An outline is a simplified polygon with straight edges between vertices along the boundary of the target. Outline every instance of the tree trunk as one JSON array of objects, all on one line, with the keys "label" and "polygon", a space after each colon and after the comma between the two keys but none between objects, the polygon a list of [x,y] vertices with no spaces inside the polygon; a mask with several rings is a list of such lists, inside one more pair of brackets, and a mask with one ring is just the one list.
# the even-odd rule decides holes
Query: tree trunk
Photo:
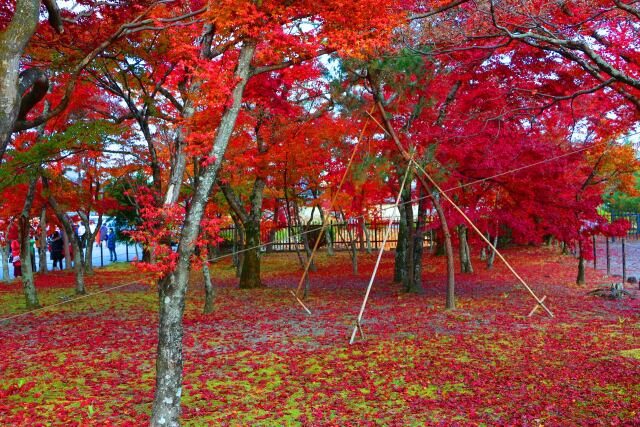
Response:
[{"label": "tree trunk", "polygon": [[474,272],[472,262],[472,258],[469,243],[468,235],[468,231],[466,231],[465,234],[465,244],[466,258],[468,263],[467,270],[468,273],[472,273]]},{"label": "tree trunk", "polygon": [[71,253],[69,249],[70,243],[69,238],[66,231],[64,227],[63,226],[61,232],[62,236],[64,248],[63,246],[63,252],[65,260],[65,270],[71,270],[72,268],[72,262]]},{"label": "tree trunk", "polygon": [[40,0],[18,0],[15,4],[15,10],[10,22],[4,30],[0,32],[0,163],[3,158],[19,112],[22,90],[19,86],[20,60],[25,49],[36,28],[38,21],[40,5]]},{"label": "tree trunk", "polygon": [[[301,237],[306,256],[305,265],[311,257],[312,251],[309,243],[307,230],[303,226],[304,222],[302,220],[300,216],[299,208],[296,200],[293,200],[294,212],[295,218],[300,230]],[[309,267],[309,271],[316,272],[317,268],[313,259],[312,258]],[[309,289],[305,288],[305,297]],[[307,281],[307,287],[309,284]],[[312,215],[313,217],[313,210]]]},{"label": "tree trunk", "polygon": [[251,63],[257,44],[254,40],[245,40],[240,52],[235,73],[236,84],[231,93],[231,101],[224,110],[213,141],[213,146],[208,155],[216,160],[206,166],[197,185],[194,189],[192,202],[185,217],[184,225],[180,233],[180,240],[177,251],[178,259],[174,270],[159,282],[160,311],[159,332],[156,366],[156,385],[150,426],[155,427],[175,427],[179,425],[183,357],[182,350],[183,324],[182,320],[190,268],[190,260],[193,253],[201,222],[211,189],[215,182],[240,110],[243,95],[251,70]]},{"label": "tree trunk", "polygon": [[445,245],[444,237],[441,230],[436,230],[435,235],[435,244],[433,254],[434,252],[434,256],[444,256],[446,252]]},{"label": "tree trunk", "polygon": [[82,295],[86,294],[84,279],[84,267],[82,261],[82,250],[78,241],[72,230],[70,220],[69,224],[65,226],[68,234],[72,235],[71,242],[73,253],[73,259],[74,271],[76,279],[75,290],[76,295]]},{"label": "tree trunk", "polygon": [[37,181],[37,177],[31,177],[28,190],[19,221],[20,255],[20,259],[22,274],[22,281],[27,310],[41,307],[40,306],[36,289],[34,283],[33,268],[31,260],[31,255],[32,247],[30,243],[30,212],[35,196],[35,190]]},{"label": "tree trunk", "polygon": [[422,266],[424,247],[424,231],[427,221],[427,207],[426,198],[422,197],[426,194],[422,188],[420,192],[421,199],[419,203],[419,208],[416,229],[414,234],[413,253],[413,279],[409,287],[408,292],[421,294],[425,292],[422,285]]},{"label": "tree trunk", "polygon": [[576,280],[576,284],[580,285],[584,285],[586,283],[585,276],[585,260],[583,255],[583,251],[582,242],[579,242],[578,249],[578,272]]},{"label": "tree trunk", "polygon": [[[53,195],[49,192],[48,200],[58,219],[63,226],[64,230],[70,241],[73,252],[73,264],[76,280],[75,293],[78,295],[82,295],[86,294],[84,279],[84,270],[82,262],[82,253],[78,239],[78,238],[74,232],[72,222],[65,211],[57,202]],[[42,177],[43,187],[44,189],[49,190],[48,179]]]},{"label": "tree trunk", "polygon": [[39,243],[39,272],[43,273],[47,272],[47,242],[46,219],[46,209],[44,206],[41,211],[40,220],[40,238],[38,239]]},{"label": "tree trunk", "polygon": [[260,274],[260,258],[259,254],[260,236],[260,220],[255,221],[253,218],[245,224],[246,250],[244,253],[243,261],[241,271],[239,287],[242,289],[249,289],[262,287],[262,284]]},{"label": "tree trunk", "polygon": [[450,232],[442,206],[438,198],[435,194],[431,193],[430,197],[441,223],[441,229],[443,236],[445,250],[447,262],[447,282],[446,309],[456,309],[455,292],[455,265],[453,249]]},{"label": "tree trunk", "polygon": [[358,265],[357,248],[355,232],[354,234],[351,230],[350,232],[350,246],[351,251],[350,252],[352,263],[352,273],[355,275],[359,274],[358,273]]},{"label": "tree trunk", "polygon": [[246,211],[241,200],[232,188],[227,184],[220,183],[220,188],[232,211],[236,227],[240,226],[244,229],[245,247],[242,258],[242,265],[240,269],[240,280],[239,287],[243,289],[257,288],[262,286],[260,275],[260,247],[263,194],[266,182],[262,177],[257,177],[254,182],[253,188],[249,200],[250,206],[248,214]]},{"label": "tree trunk", "polygon": [[363,220],[361,224],[362,224],[362,229],[364,234],[366,247],[365,245],[365,250],[367,254],[371,254],[372,252],[372,247],[370,235],[370,232],[366,225],[365,221]]},{"label": "tree trunk", "polygon": [[[411,201],[411,193],[409,192],[408,202],[405,206],[405,214],[407,226],[407,242],[406,265],[406,271],[405,280],[403,283],[404,290],[408,292],[411,288],[414,280],[414,247],[415,233],[413,213],[413,204]],[[410,176],[407,181],[407,187],[411,188]]]},{"label": "tree trunk", "polygon": [[93,249],[96,237],[102,225],[102,214],[100,214],[98,218],[98,222],[93,232],[91,232],[90,226],[90,222],[89,218],[85,213],[79,212],[81,219],[86,230],[83,238],[86,245],[86,253],[84,261],[84,270],[87,275],[94,275],[93,264]]},{"label": "tree trunk", "polygon": [[461,273],[473,273],[473,268],[470,257],[470,253],[467,238],[467,227],[464,225],[460,225],[458,228],[459,244],[459,250],[461,269]]},{"label": "tree trunk", "polygon": [[234,235],[233,256],[234,264],[236,268],[236,277],[240,278],[241,276],[244,260],[245,251],[244,250],[247,245],[245,245],[245,238],[244,227],[235,215],[231,215],[234,222],[235,231]]},{"label": "tree trunk", "polygon": [[10,275],[8,263],[10,255],[10,243],[7,239],[7,243],[1,248],[0,252],[2,252],[0,255],[0,259],[2,262],[3,280],[6,282],[10,282]]},{"label": "tree trunk", "polygon": [[326,241],[327,249],[327,256],[334,256],[333,241],[331,233],[332,224],[328,221],[325,223],[325,219],[323,211],[320,205],[318,203],[317,207],[320,215],[321,223],[325,224],[325,237]]},{"label": "tree trunk", "polygon": [[181,270],[176,272],[164,278],[159,284],[159,317],[158,348],[156,360],[156,379],[154,401],[152,411],[151,426],[157,427],[170,426],[174,427],[179,426],[180,408],[183,361],[182,349],[183,345],[183,329],[182,318],[184,313],[186,284],[188,279]]},{"label": "tree trunk", "polygon": [[352,273],[357,276],[358,270],[357,247],[357,237],[353,231],[349,226],[349,224],[346,215],[342,211],[342,216],[347,232],[349,239],[349,250],[350,256],[352,263]]},{"label": "tree trunk", "polygon": [[[493,267],[494,262],[495,258],[495,250],[491,249],[490,248],[489,255],[487,261],[487,269],[492,269]],[[497,248],[498,240],[498,236],[497,231],[492,242],[494,247]]]},{"label": "tree trunk", "polygon": [[407,221],[405,211],[406,207],[405,203],[408,203],[410,199],[410,188],[407,186],[403,191],[401,198],[402,202],[398,206],[400,218],[399,219],[399,228],[395,255],[394,276],[394,281],[398,283],[405,283],[407,274],[407,260],[408,238]]},{"label": "tree trunk", "polygon": [[215,291],[212,284],[209,265],[209,262],[205,260],[202,267],[203,273],[204,284],[205,292],[205,303],[203,311],[206,314],[212,313],[214,308]]}]

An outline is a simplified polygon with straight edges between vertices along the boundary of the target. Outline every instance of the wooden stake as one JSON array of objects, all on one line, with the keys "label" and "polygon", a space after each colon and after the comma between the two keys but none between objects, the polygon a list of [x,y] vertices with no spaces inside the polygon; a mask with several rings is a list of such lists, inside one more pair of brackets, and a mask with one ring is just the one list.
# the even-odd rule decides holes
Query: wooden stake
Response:
[{"label": "wooden stake", "polygon": [[293,290],[290,290],[291,293],[294,297],[307,313],[311,315],[312,313]]},{"label": "wooden stake", "polygon": [[[532,309],[528,315],[527,316],[527,317],[531,317],[538,309],[541,306],[538,304],[536,304]],[[544,302],[546,298],[546,295],[543,295],[543,297],[541,299],[542,302]]]},{"label": "wooden stake", "polygon": [[[316,252],[323,233],[326,227],[327,218],[331,215],[329,214],[324,217],[322,221],[320,230],[317,237],[311,254],[308,259],[304,269],[303,274],[299,281],[298,285],[294,294],[297,300],[301,303],[299,296],[300,291]],[[359,135],[344,173],[337,189],[332,198],[328,212],[332,212],[336,200],[345,181],[365,131],[368,125],[368,119],[364,125]],[[373,112],[375,106],[371,108],[371,112]],[[305,307],[305,308],[311,315],[311,312]],[[372,113],[368,113],[370,117]]]}]

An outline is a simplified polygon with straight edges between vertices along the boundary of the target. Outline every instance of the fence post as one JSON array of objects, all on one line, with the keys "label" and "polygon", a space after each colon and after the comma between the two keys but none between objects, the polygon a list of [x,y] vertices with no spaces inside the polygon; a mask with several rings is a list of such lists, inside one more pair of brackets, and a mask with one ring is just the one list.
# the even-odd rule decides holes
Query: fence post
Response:
[{"label": "fence post", "polygon": [[609,238],[610,237],[606,236],[606,260],[607,276],[610,276],[610,253],[609,242]]},{"label": "fence post", "polygon": [[103,245],[101,240],[100,245],[100,264],[102,268],[104,266],[103,253]]},{"label": "fence post", "polygon": [[626,280],[626,263],[625,244],[625,239],[624,236],[621,240],[622,256],[622,277],[623,287]]},{"label": "fence post", "polygon": [[125,241],[126,255],[126,261],[129,262],[129,248],[128,241]]}]

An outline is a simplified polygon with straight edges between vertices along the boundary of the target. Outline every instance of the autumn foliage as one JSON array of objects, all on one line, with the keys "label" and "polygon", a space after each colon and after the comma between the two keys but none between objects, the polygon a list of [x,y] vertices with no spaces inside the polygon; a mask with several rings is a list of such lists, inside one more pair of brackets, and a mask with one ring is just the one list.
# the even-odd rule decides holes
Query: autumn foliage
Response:
[{"label": "autumn foliage", "polygon": [[[616,367],[634,374],[632,340],[637,335],[627,321],[637,303],[617,306],[588,298],[568,283],[569,262],[549,247],[574,254],[578,285],[603,280],[585,268],[598,238],[626,237],[635,224],[605,216],[616,196],[636,197],[639,164],[636,146],[640,103],[639,10],[636,3],[615,0],[553,1],[266,0],[112,1],[44,2],[11,1],[0,4],[0,242],[3,248],[17,240],[22,247],[22,290],[28,309],[39,309],[38,291],[49,301],[74,281],[76,295],[86,295],[86,288],[121,283],[130,272],[95,273],[90,259],[97,233],[81,238],[72,230],[93,220],[122,228],[119,237],[143,247],[135,266],[144,284],[99,300],[114,330],[83,328],[93,304],[88,296],[77,315],[83,319],[82,335],[46,345],[51,334],[41,316],[15,321],[38,339],[21,348],[20,331],[0,322],[2,339],[11,343],[0,367],[10,381],[0,387],[0,419],[11,424],[70,418],[79,423],[131,423],[177,426],[182,419],[197,423],[357,425],[358,415],[387,424],[558,424],[572,414],[577,425],[608,417],[610,424],[638,422],[638,411],[627,397],[638,393],[627,377],[601,363],[610,351]],[[372,270],[370,234],[386,227],[390,217],[399,237],[384,249],[394,250],[393,275],[386,255],[378,282],[385,283],[370,316],[379,345],[370,342],[345,350],[335,343],[365,279]],[[531,286],[546,295],[558,316],[538,328],[513,314],[524,305],[524,294],[516,297],[504,269],[491,273],[497,245],[506,250]],[[64,233],[75,275],[36,273],[27,261],[30,238],[38,239],[39,251],[46,255],[46,230]],[[319,308],[319,326],[281,307],[303,271],[311,271],[301,298]],[[32,374],[46,365],[62,394],[47,395]],[[81,374],[83,369],[103,372],[106,380],[69,385],[62,378]],[[66,300],[51,314],[63,332],[71,328]],[[204,283],[206,316],[197,314],[189,297]],[[280,238],[296,253],[265,255]],[[446,310],[460,309],[444,314],[438,308],[446,263]],[[152,392],[150,347],[156,345],[156,384]],[[269,287],[243,299],[230,285],[246,289]],[[318,272],[312,261],[317,240],[323,265]],[[106,391],[113,391],[123,406],[106,404]],[[569,356],[561,344],[570,337],[577,350]],[[146,332],[157,311],[158,336]],[[598,355],[588,358],[587,348],[602,340]],[[308,327],[315,338],[307,342],[298,331]],[[12,302],[16,291],[7,288],[0,297]],[[222,288],[218,310],[213,310],[216,287]],[[122,354],[113,354],[113,345],[127,341]],[[38,355],[30,366],[21,359],[30,352]],[[578,365],[587,367],[578,378],[570,377]],[[226,356],[238,370],[224,370]],[[212,262],[232,257],[233,266]],[[588,313],[607,313],[593,322]],[[515,402],[512,412],[501,400]]]}]

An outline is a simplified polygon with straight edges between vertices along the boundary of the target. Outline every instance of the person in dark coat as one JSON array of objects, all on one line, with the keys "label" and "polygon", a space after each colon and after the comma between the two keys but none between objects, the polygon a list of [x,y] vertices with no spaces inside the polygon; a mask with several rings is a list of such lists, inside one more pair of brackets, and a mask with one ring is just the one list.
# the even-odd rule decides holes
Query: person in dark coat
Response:
[{"label": "person in dark coat", "polygon": [[113,229],[114,228],[109,228],[109,232],[107,236],[107,246],[109,250],[110,254],[110,261],[115,262],[117,262],[117,255],[115,250],[116,246],[116,234]]},{"label": "person in dark coat", "polygon": [[52,236],[50,241],[50,245],[51,259],[53,262],[53,269],[54,271],[59,264],[59,269],[62,270],[63,268],[62,261],[64,258],[64,244],[63,239],[59,232],[55,231]]}]

